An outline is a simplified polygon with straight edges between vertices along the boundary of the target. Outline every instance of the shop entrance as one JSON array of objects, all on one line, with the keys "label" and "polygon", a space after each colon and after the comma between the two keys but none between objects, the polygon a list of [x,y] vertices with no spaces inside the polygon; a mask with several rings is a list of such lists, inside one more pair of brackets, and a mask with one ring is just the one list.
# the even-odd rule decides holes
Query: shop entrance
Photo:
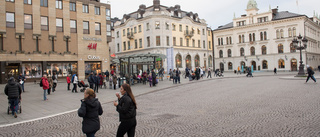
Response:
[{"label": "shop entrance", "polygon": [[297,60],[296,59],[292,59],[291,62],[291,71],[297,71]]},{"label": "shop entrance", "polygon": [[14,77],[16,80],[18,77],[20,72],[19,70],[20,64],[18,63],[10,63],[5,67],[5,71],[6,77],[8,80],[10,77]]},{"label": "shop entrance", "polygon": [[85,62],[85,78],[87,79],[92,71],[93,73],[99,75],[97,74],[102,73],[101,66],[101,62]]}]

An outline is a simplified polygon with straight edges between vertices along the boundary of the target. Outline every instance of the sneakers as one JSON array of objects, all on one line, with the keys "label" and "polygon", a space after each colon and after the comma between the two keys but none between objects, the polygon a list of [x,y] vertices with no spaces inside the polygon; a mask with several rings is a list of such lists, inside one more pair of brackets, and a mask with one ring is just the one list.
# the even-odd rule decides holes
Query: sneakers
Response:
[{"label": "sneakers", "polygon": [[17,118],[17,114],[18,113],[14,112],[14,118]]}]

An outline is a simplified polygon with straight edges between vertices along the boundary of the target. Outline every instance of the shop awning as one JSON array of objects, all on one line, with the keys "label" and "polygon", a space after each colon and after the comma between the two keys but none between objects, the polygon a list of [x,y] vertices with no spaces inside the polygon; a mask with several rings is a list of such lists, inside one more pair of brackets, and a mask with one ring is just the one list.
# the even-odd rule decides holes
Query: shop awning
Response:
[{"label": "shop awning", "polygon": [[125,55],[112,60],[112,62],[119,64],[120,62],[120,58],[122,62],[128,62],[129,57],[130,59],[130,63],[144,63],[153,62],[155,57],[156,58],[159,59],[159,58],[164,59],[166,58],[166,55],[162,54],[152,53],[148,54],[137,54]]}]

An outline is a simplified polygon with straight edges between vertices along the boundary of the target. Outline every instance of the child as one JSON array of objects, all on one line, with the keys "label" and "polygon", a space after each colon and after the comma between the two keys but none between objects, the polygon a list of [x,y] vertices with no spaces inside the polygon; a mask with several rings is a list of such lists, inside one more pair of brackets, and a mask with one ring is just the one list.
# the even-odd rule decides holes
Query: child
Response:
[{"label": "child", "polygon": [[150,86],[151,88],[152,84],[152,77],[151,73],[149,73],[148,78]]}]

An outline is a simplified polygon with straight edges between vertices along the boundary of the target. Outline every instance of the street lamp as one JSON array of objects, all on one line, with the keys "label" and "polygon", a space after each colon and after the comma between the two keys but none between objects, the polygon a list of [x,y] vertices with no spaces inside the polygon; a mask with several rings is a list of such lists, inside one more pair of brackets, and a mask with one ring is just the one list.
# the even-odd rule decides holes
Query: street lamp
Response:
[{"label": "street lamp", "polygon": [[292,42],[294,47],[298,50],[300,50],[300,60],[299,71],[297,76],[305,76],[304,67],[304,65],[302,59],[302,50],[307,48],[307,43],[308,41],[305,36],[302,40],[302,36],[300,34],[298,37],[293,39]]}]

